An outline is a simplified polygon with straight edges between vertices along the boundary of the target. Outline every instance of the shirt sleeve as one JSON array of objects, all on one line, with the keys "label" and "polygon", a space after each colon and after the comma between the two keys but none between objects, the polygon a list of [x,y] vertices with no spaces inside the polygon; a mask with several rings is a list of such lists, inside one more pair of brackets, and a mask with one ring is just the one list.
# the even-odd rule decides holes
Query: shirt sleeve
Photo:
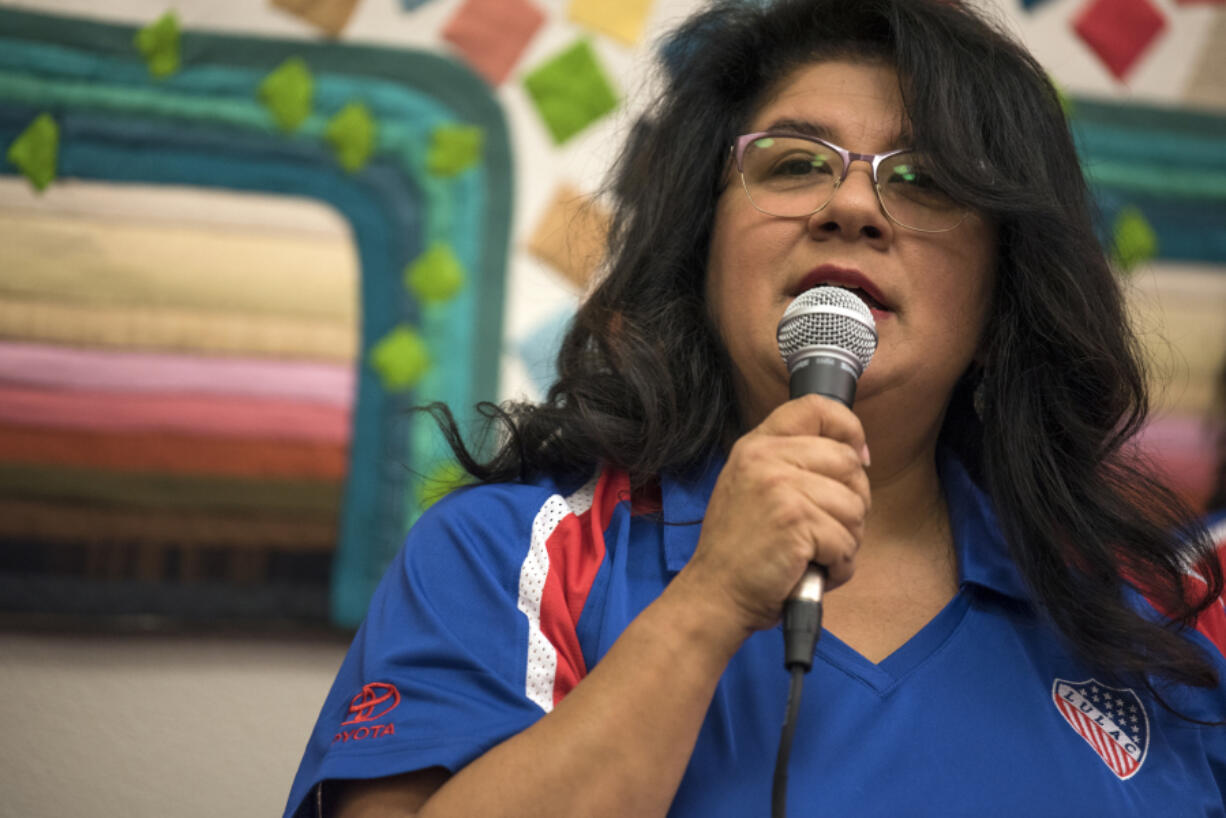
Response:
[{"label": "shirt sleeve", "polygon": [[529,619],[519,607],[520,582],[540,510],[564,501],[547,489],[522,485],[482,486],[457,492],[429,509],[416,524],[380,584],[324,704],[294,781],[285,816],[314,815],[313,788],[329,779],[360,779],[381,777],[433,766],[458,770],[500,742],[532,725],[546,711],[525,693],[529,661]]},{"label": "shirt sleeve", "polygon": [[[1198,617],[1196,628],[1217,650],[1221,656],[1226,656],[1226,599],[1220,597]],[[1210,517],[1204,522],[1217,550],[1218,559],[1226,572],[1226,512]],[[1194,574],[1192,579],[1200,581],[1200,588],[1204,589],[1204,580]]]},{"label": "shirt sleeve", "polygon": [[[1204,750],[1204,757],[1217,784],[1217,804],[1226,804],[1226,725],[1226,669],[1226,602],[1220,597],[1198,617],[1192,638],[1201,640],[1207,656],[1219,675],[1219,684],[1212,690],[1196,690],[1185,687],[1171,687],[1164,690],[1167,695],[1167,701],[1176,711],[1202,723],[1195,726]],[[1226,571],[1226,514],[1220,513],[1207,519],[1205,525],[1216,547],[1218,558]],[[1204,588],[1204,578],[1191,575]]]}]

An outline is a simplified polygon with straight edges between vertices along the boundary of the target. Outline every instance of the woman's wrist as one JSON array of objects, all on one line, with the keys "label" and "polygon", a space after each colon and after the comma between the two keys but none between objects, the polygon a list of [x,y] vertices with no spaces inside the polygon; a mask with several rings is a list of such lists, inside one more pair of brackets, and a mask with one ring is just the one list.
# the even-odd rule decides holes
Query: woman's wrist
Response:
[{"label": "woman's wrist", "polygon": [[667,612],[667,618],[690,645],[705,652],[722,665],[727,663],[753,631],[738,615],[735,606],[728,604],[722,595],[713,593],[708,587],[694,580],[684,569],[671,582],[653,605]]}]

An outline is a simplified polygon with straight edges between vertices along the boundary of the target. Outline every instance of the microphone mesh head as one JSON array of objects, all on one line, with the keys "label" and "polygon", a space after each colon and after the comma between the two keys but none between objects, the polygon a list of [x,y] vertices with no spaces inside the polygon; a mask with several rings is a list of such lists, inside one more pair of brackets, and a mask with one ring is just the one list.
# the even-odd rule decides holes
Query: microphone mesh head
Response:
[{"label": "microphone mesh head", "polygon": [[877,345],[877,335],[871,311],[865,303],[850,291],[831,285],[825,285],[810,289],[801,294],[787,307],[778,327],[777,336],[781,355],[790,368],[795,355],[805,349],[820,347],[834,347],[844,351],[860,362],[862,372],[872,359]]}]

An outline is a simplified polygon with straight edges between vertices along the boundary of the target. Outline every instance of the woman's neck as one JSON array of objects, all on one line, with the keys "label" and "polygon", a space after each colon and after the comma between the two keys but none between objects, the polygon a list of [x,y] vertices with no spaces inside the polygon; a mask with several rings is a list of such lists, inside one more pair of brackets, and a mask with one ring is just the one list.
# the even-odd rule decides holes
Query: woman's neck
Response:
[{"label": "woman's neck", "polygon": [[935,463],[935,446],[910,450],[904,458],[897,449],[882,447],[872,450],[873,463],[869,470],[873,502],[851,580],[825,597],[825,627],[872,662],[878,662],[890,655],[935,617],[957,593],[958,571],[948,512]]},{"label": "woman's neck", "polygon": [[887,544],[918,546],[925,544],[917,539],[930,540],[936,534],[948,532],[948,516],[936,463],[935,448],[929,448],[907,453],[906,457],[870,449],[874,461],[868,469],[872,493],[872,506],[862,547],[872,548]]},{"label": "woman's neck", "polygon": [[949,553],[952,543],[949,533],[948,514],[937,466],[937,445],[944,413],[943,407],[907,406],[907,417],[899,417],[898,411],[880,412],[894,407],[869,399],[855,408],[863,424],[872,462],[868,470],[872,495],[872,504],[861,552],[897,548]]}]

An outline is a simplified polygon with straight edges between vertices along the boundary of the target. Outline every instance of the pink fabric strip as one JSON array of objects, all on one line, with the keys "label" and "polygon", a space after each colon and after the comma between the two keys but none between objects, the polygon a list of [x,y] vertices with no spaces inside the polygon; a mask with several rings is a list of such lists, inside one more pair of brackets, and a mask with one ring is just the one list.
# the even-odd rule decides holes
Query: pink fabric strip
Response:
[{"label": "pink fabric strip", "polygon": [[160,393],[123,393],[77,390],[46,390],[0,386],[0,422],[33,426],[111,431],[153,430],[211,436],[250,438],[292,439],[344,443],[349,439],[349,411],[335,407],[273,399],[217,396],[192,397]]},{"label": "pink fabric strip", "polygon": [[350,367],[329,363],[233,357],[213,357],[112,351],[15,342],[0,342],[0,385],[34,386],[119,392],[154,392],[279,398],[319,403],[349,409],[353,401],[354,373]]}]

